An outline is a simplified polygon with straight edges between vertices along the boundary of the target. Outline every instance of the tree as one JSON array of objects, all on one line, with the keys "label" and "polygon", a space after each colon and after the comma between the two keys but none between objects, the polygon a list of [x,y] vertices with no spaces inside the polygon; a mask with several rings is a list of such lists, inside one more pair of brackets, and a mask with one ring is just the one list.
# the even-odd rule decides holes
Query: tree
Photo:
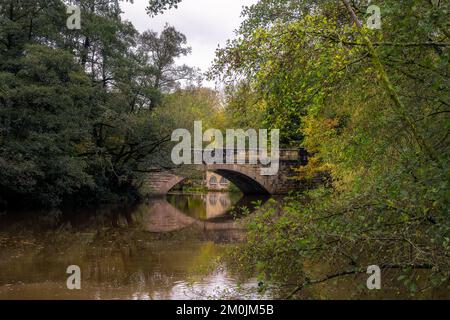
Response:
[{"label": "tree", "polygon": [[147,7],[147,11],[151,16],[155,16],[159,14],[162,14],[163,12],[172,8],[178,8],[178,4],[183,0],[149,0],[149,6]]},{"label": "tree", "polygon": [[[446,21],[447,4],[417,1],[410,2],[384,1],[378,3],[383,9],[383,29],[379,31],[354,26],[354,20],[349,14],[349,5],[360,21],[366,8],[362,1],[317,2],[312,10],[295,18],[288,14],[281,20],[247,19],[244,25],[259,24],[257,29],[244,28],[240,38],[219,51],[214,71],[229,81],[244,81],[265,106],[261,114],[270,123],[285,131],[285,138],[300,142],[311,154],[308,166],[299,169],[298,179],[327,175],[324,186],[282,203],[282,212],[277,211],[278,204],[263,209],[261,215],[249,224],[249,241],[235,257],[239,265],[257,266],[269,279],[288,282],[297,279],[298,284],[291,296],[308,286],[349,275],[365,272],[369,264],[375,262],[383,269],[396,269],[394,281],[402,281],[413,294],[419,288],[415,270],[428,270],[426,279],[420,284],[424,290],[437,287],[448,281],[448,224],[449,204],[446,195],[448,188],[448,95],[449,79],[447,70],[449,42]],[[303,267],[306,261],[331,267],[324,274],[314,273]],[[274,1],[260,1],[252,10],[250,17],[264,15],[264,7]],[[299,1],[298,6],[307,5],[307,1]]]},{"label": "tree", "polygon": [[[166,25],[160,36],[156,32],[148,31],[144,32],[140,37],[140,41],[139,53],[143,56],[146,63],[151,67],[147,69],[145,75],[149,81],[149,83],[155,92],[167,92],[176,87],[181,80],[191,80],[195,78],[195,70],[185,65],[179,66],[175,66],[175,59],[189,54],[192,48],[186,47],[186,36],[179,32],[173,27]],[[155,97],[151,102],[150,108],[154,108],[158,101],[158,97]]]},{"label": "tree", "polygon": [[13,204],[21,203],[57,206],[65,202],[116,201],[121,198],[139,199],[139,185],[153,160],[171,137],[157,120],[153,109],[164,94],[177,86],[177,81],[191,73],[191,69],[185,66],[179,67],[174,63],[177,57],[189,52],[185,36],[168,26],[160,36],[150,31],[141,36],[130,23],[122,21],[119,1],[89,0],[71,2],[81,6],[83,21],[81,30],[67,30],[66,25],[67,16],[64,1],[7,1],[0,9],[0,131],[1,201]]},{"label": "tree", "polygon": [[89,130],[89,100],[92,89],[88,78],[74,61],[71,55],[61,50],[55,50],[39,45],[29,45],[25,47],[27,54],[15,62],[16,72],[0,71],[1,82],[0,117],[2,125],[0,133],[0,183],[1,197],[20,204],[23,198],[27,198],[34,203],[42,203],[48,205],[59,205],[65,196],[83,187],[93,187],[93,177],[87,173],[87,164],[84,157],[79,156],[79,150],[90,143]]}]

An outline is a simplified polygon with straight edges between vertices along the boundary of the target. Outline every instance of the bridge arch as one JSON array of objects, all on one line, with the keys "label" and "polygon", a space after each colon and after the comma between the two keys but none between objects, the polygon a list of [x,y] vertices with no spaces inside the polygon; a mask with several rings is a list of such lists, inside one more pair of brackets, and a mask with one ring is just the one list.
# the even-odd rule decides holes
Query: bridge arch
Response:
[{"label": "bridge arch", "polygon": [[[207,171],[214,172],[226,178],[234,184],[245,194],[251,195],[260,194],[270,194],[272,193],[270,181],[254,173],[254,171],[249,170],[244,166],[234,166],[231,168],[228,166],[213,165],[205,167]],[[151,183],[152,194],[160,195],[164,195],[168,193],[177,185],[187,179],[187,177],[180,176],[169,173],[152,174],[150,185]]]},{"label": "bridge arch", "polygon": [[154,195],[164,195],[166,194],[177,185],[187,179],[187,177],[176,175],[169,172],[156,172],[149,177],[148,186],[150,189],[150,193]]},{"label": "bridge arch", "polygon": [[257,177],[253,177],[249,176],[246,172],[234,169],[222,168],[209,168],[208,170],[216,173],[229,180],[245,194],[250,194],[248,195],[257,194],[270,194],[271,192],[262,180]]}]

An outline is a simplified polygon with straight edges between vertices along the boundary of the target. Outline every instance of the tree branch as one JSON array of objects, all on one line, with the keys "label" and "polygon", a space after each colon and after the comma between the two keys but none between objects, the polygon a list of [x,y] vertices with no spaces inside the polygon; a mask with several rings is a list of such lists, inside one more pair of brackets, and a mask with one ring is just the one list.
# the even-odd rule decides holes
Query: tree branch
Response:
[{"label": "tree branch", "polygon": [[[299,286],[292,291],[285,299],[292,299],[292,297],[302,290],[307,286],[319,284],[340,277],[349,275],[366,273],[368,269],[364,268],[354,268],[354,269],[342,271],[334,274],[328,275],[322,278],[313,280],[309,280],[309,279]],[[383,270],[392,269],[402,269],[406,268],[419,269],[424,269],[428,270],[433,268],[433,266],[429,264],[385,264],[379,267]]]}]

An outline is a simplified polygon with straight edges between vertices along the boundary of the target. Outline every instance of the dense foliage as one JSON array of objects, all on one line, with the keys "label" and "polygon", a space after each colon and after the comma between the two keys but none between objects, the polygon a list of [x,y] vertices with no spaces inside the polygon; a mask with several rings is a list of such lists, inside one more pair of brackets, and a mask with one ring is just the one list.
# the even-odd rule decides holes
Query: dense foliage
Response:
[{"label": "dense foliage", "polygon": [[[119,1],[86,0],[69,2],[81,6],[81,30],[69,30],[66,26],[66,3],[59,0],[6,0],[1,2],[0,13],[0,203],[4,205],[39,205],[54,206],[72,202],[84,204],[101,201],[114,201],[122,197],[135,199],[140,197],[138,189],[146,171],[165,164],[161,155],[172,130],[187,122],[169,109],[176,108],[169,103],[163,104],[164,96],[180,90],[180,80],[186,85],[197,83],[197,71],[187,66],[176,66],[175,59],[190,52],[185,36],[168,24],[160,34],[149,30],[140,35],[130,22],[122,21]],[[196,91],[192,89],[185,94],[195,95]],[[167,109],[165,114],[158,111],[161,107]],[[171,114],[170,124],[166,119],[166,114]]]},{"label": "dense foliage", "polygon": [[[449,54],[448,3],[428,1],[376,1],[382,10],[382,30],[370,30],[359,23],[365,24],[367,1],[290,1],[262,0],[244,11],[246,18],[240,30],[241,36],[219,51],[212,75],[218,75],[229,84],[229,114],[233,123],[255,119],[261,124],[282,130],[284,144],[305,147],[311,155],[308,166],[298,169],[299,181],[319,176],[326,177],[323,187],[301,196],[288,198],[283,203],[262,208],[260,216],[249,224],[248,242],[235,257],[239,266],[256,266],[271,279],[297,284],[295,294],[308,285],[352,274],[365,273],[368,265],[375,264],[382,268],[400,270],[399,279],[413,292],[434,288],[449,279],[450,219],[449,204]],[[331,267],[318,273],[304,273],[304,265],[327,260]],[[425,279],[417,280],[421,269],[430,270]],[[355,21],[353,13],[361,20]]]}]

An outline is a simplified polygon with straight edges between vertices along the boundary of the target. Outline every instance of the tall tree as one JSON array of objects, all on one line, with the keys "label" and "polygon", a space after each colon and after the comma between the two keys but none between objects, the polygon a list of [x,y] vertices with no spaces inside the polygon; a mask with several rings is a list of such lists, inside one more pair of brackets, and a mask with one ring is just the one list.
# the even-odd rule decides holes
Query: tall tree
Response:
[{"label": "tall tree", "polygon": [[169,9],[178,7],[178,4],[182,2],[182,0],[149,0],[149,4],[147,8],[147,12],[152,16],[154,16],[160,14]]},{"label": "tall tree", "polygon": [[[164,93],[176,87],[178,80],[186,77],[192,70],[185,66],[179,67],[174,63],[177,57],[188,53],[185,36],[168,26],[160,36],[149,31],[141,37],[131,23],[121,20],[120,0],[50,1],[6,0],[0,8],[0,137],[1,200],[13,203],[19,198],[25,199],[21,203],[36,203],[53,206],[76,199],[110,201],[127,194],[138,197],[139,182],[152,159],[168,140],[167,130],[163,130],[152,110]],[[82,26],[81,30],[67,30],[66,25],[67,16],[65,4],[69,2],[81,6]]]},{"label": "tall tree", "polygon": [[[305,147],[311,154],[308,165],[299,169],[299,179],[324,177],[324,186],[285,203],[281,215],[271,206],[249,225],[249,242],[237,258],[240,264],[256,265],[272,279],[290,281],[296,277],[299,285],[290,296],[308,286],[352,274],[365,273],[369,264],[375,262],[383,269],[395,269],[397,278],[415,295],[419,282],[425,290],[439,286],[448,281],[448,249],[449,215],[448,186],[449,136],[448,132],[449,84],[448,64],[449,60],[448,3],[429,1],[402,2],[387,0],[377,3],[382,9],[382,30],[365,29],[367,2],[359,1],[314,2],[314,7],[295,18],[279,9],[281,17],[274,20],[264,13],[279,8],[270,6],[277,1],[261,1],[247,12],[249,18],[244,22],[239,39],[228,43],[227,47],[219,51],[213,71],[232,84],[245,82],[263,107],[260,113],[268,125],[274,125],[284,131],[284,139]],[[313,274],[302,267],[312,261],[333,267],[328,272]],[[423,283],[416,278],[415,270],[429,270]],[[298,1],[298,7],[307,6],[310,1]]]},{"label": "tall tree", "polygon": [[[161,34],[151,31],[144,32],[140,37],[140,45],[139,50],[145,58],[147,64],[151,66],[148,70],[147,75],[151,81],[151,85],[155,92],[167,92],[176,87],[181,80],[191,80],[195,78],[195,70],[185,65],[181,66],[176,66],[175,61],[179,57],[187,55],[191,52],[191,48],[186,46],[187,41],[185,36],[174,28],[166,24]],[[151,108],[155,107],[157,103],[157,97],[151,101]]]}]

